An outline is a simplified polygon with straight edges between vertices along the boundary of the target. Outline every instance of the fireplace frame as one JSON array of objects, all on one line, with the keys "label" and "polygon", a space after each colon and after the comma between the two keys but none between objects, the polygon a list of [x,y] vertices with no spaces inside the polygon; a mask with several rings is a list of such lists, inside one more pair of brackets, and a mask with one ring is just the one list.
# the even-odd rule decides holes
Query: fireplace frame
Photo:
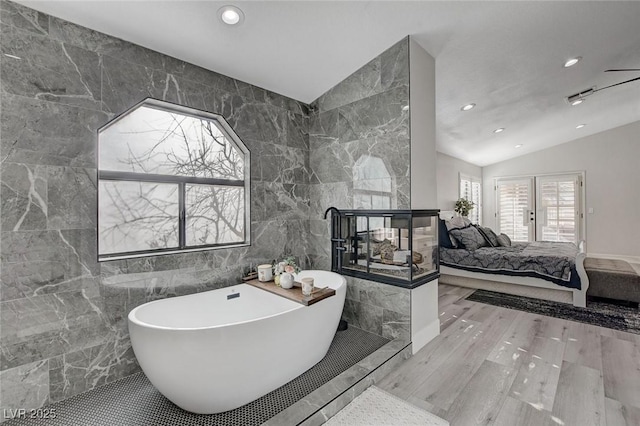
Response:
[{"label": "fireplace frame", "polygon": [[[340,274],[410,289],[418,287],[438,278],[440,274],[439,266],[438,221],[439,210],[342,210],[331,208],[331,270]],[[381,244],[379,239],[373,239],[372,234],[380,232],[391,232],[391,237],[383,239],[394,246],[396,251],[407,258],[405,263],[388,260],[376,259],[372,255],[372,245]],[[428,229],[428,233],[418,237],[429,242],[423,244],[431,260],[426,262],[429,269],[425,270],[414,261],[414,253],[419,250],[415,246],[415,229]],[[390,225],[376,228],[372,228],[372,219]],[[364,231],[357,224],[366,222]],[[418,226],[426,223],[430,220],[429,226]],[[398,276],[391,275],[398,272]],[[372,264],[378,267],[372,268]]]}]

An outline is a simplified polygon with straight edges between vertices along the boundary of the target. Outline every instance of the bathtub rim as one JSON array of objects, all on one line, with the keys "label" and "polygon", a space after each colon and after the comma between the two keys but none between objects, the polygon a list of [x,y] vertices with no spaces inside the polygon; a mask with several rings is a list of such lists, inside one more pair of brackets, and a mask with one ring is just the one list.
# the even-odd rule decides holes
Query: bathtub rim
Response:
[{"label": "bathtub rim", "polygon": [[[227,327],[245,324],[268,319],[294,311],[301,308],[312,308],[314,305],[306,306],[290,300],[289,301],[298,306],[292,306],[292,308],[276,312],[276,313],[246,320],[226,324],[212,325],[208,325],[200,327],[174,327],[157,325],[145,322],[136,317],[136,312],[144,306],[168,301],[180,297],[185,297],[194,296],[213,291],[222,291],[232,289],[236,287],[243,286],[254,288],[261,291],[270,297],[284,298],[282,296],[251,286],[245,283],[240,283],[232,286],[179,296],[169,298],[165,298],[146,302],[132,309],[127,316],[129,325],[132,323],[138,326],[146,328],[167,331],[182,331],[180,332],[211,330]],[[332,297],[338,296],[338,290],[347,284],[344,276],[331,271],[319,271],[324,272],[328,272],[337,275],[341,280],[336,283],[336,287],[330,286],[336,290],[336,295]],[[302,272],[313,272],[314,270],[300,271]]]},{"label": "bathtub rim", "polygon": [[[149,304],[153,304],[177,298],[175,297],[171,297],[147,302],[134,308],[128,315],[128,320],[136,325],[147,328],[169,331],[195,331],[210,330],[244,324],[250,323],[256,321],[268,319],[280,315],[291,312],[304,306],[300,304],[299,306],[292,306],[290,309],[279,311],[273,314],[231,323],[214,325],[209,325],[198,327],[184,327],[164,326],[150,323],[140,320],[135,314],[139,309]],[[214,289],[203,292],[194,293],[177,297],[193,296],[214,291],[230,289],[239,286],[244,285],[249,286],[246,284],[238,284],[236,285],[219,289]],[[262,290],[266,294],[276,297],[282,297]]]}]

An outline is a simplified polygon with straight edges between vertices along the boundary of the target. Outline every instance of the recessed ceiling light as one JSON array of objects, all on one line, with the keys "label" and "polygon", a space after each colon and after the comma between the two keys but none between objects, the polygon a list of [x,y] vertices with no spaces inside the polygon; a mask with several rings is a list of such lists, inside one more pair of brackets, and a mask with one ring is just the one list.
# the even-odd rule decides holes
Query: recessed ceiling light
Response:
[{"label": "recessed ceiling light", "polygon": [[476,105],[475,103],[471,103],[466,105],[465,105],[462,107],[461,108],[462,111],[468,111],[475,107]]},{"label": "recessed ceiling light", "polygon": [[497,134],[498,133],[500,133],[504,131],[506,129],[504,128],[497,128],[499,129],[495,129],[493,132]]},{"label": "recessed ceiling light", "polygon": [[409,105],[406,105],[402,107],[402,111],[409,111],[409,107],[410,109]]},{"label": "recessed ceiling light", "polygon": [[564,67],[567,68],[572,66],[578,63],[582,58],[583,57],[577,56],[579,57],[571,58],[565,62]]},{"label": "recessed ceiling light", "polygon": [[518,149],[522,147],[524,145],[522,144],[517,144],[519,145],[515,145],[514,148]]},{"label": "recessed ceiling light", "polygon": [[218,11],[218,16],[220,20],[224,23],[232,26],[241,24],[244,20],[244,14],[241,9],[235,6],[229,5],[221,7]]},{"label": "recessed ceiling light", "polygon": [[586,126],[586,124],[580,124],[576,126],[576,129],[580,129]]},{"label": "recessed ceiling light", "polygon": [[588,89],[569,96],[565,99],[569,104],[573,106],[581,104],[587,97],[592,95],[598,91],[599,90],[595,88],[597,87],[593,87]]}]

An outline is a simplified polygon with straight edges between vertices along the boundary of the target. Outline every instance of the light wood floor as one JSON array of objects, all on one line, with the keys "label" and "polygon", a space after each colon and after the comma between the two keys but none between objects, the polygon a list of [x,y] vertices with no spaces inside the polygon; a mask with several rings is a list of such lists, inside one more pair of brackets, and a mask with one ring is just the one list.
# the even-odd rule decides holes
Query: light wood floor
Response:
[{"label": "light wood floor", "polygon": [[449,421],[452,426],[490,425],[513,426],[519,425],[536,426],[640,425],[640,335],[462,300],[474,290],[445,285],[439,285],[439,303],[441,334],[377,385],[383,389]]}]

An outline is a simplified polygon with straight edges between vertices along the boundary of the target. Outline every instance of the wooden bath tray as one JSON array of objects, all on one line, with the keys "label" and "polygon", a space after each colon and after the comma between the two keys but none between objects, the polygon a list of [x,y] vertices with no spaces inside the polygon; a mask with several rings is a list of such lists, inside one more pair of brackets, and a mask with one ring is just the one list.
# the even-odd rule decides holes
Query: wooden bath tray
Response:
[{"label": "wooden bath tray", "polygon": [[245,283],[253,286],[278,295],[306,306],[314,304],[324,299],[335,295],[335,289],[330,288],[328,287],[322,290],[314,292],[311,296],[303,296],[300,282],[294,282],[294,287],[290,289],[284,289],[278,286],[276,286],[274,281],[266,282],[262,282],[256,279],[252,279]]}]

